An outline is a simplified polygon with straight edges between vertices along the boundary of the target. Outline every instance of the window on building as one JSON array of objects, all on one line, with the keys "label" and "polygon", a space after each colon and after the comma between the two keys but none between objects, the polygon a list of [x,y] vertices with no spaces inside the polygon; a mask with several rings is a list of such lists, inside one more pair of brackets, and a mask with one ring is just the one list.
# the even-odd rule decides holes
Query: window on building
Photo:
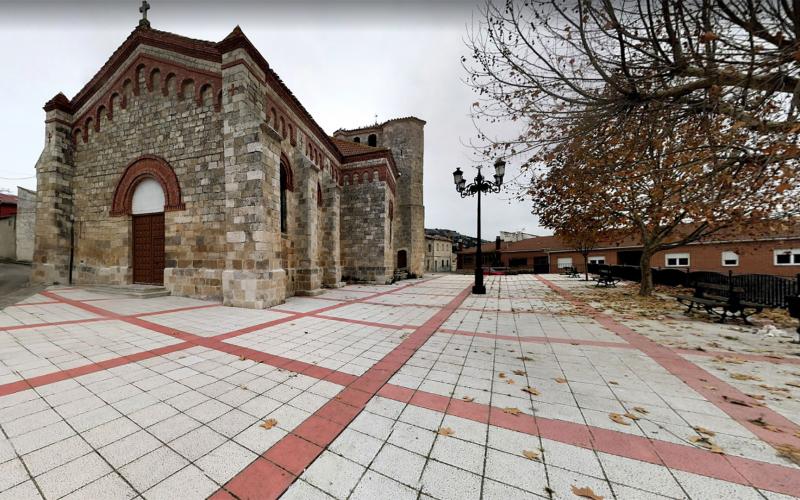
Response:
[{"label": "window on building", "polygon": [[353,142],[358,143],[360,143],[360,137],[355,137],[354,139],[353,137]]},{"label": "window on building", "polygon": [[432,246],[430,242],[428,245],[428,251],[431,252],[432,252]]},{"label": "window on building", "polygon": [[509,263],[511,268],[512,267],[523,267],[527,265],[527,259],[525,258],[511,258]]},{"label": "window on building", "polygon": [[603,256],[591,256],[589,257],[588,258],[588,262],[591,264],[605,264],[605,257]]},{"label": "window on building", "polygon": [[779,249],[774,251],[774,265],[800,265],[800,249]]},{"label": "window on building", "polygon": [[690,255],[687,253],[675,253],[673,254],[666,254],[665,259],[665,263],[666,267],[688,267],[690,264]]},{"label": "window on building", "polygon": [[570,257],[562,257],[557,259],[557,268],[561,269],[564,268],[568,267],[572,267],[573,263],[572,258]]},{"label": "window on building", "polygon": [[376,134],[370,134],[368,137],[368,145],[373,147],[377,146],[377,139]]},{"label": "window on building", "polygon": [[288,188],[286,172],[286,166],[281,163],[280,174],[280,218],[281,232],[286,233],[288,228],[287,219],[287,188]]},{"label": "window on building", "polygon": [[739,265],[739,257],[737,253],[732,251],[723,251],[721,254],[722,265],[728,267],[734,267]]}]

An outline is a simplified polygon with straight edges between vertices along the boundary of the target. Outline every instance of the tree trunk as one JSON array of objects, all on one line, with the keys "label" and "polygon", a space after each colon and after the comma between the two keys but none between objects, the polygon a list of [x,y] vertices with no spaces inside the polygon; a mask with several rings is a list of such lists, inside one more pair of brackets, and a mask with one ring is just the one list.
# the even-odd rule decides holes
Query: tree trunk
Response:
[{"label": "tree trunk", "polygon": [[653,289],[652,274],[650,264],[651,257],[653,252],[649,250],[644,249],[640,261],[640,272],[641,276],[639,294],[641,296],[648,296],[652,295]]},{"label": "tree trunk", "polygon": [[585,281],[589,282],[588,281],[588,253],[583,255],[584,259],[585,271]]}]

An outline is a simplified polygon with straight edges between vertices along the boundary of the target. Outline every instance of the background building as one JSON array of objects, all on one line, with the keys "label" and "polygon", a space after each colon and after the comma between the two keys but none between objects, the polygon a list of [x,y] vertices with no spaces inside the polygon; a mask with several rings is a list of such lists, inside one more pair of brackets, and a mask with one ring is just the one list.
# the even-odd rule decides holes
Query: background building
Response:
[{"label": "background building", "polygon": [[[651,268],[675,268],[739,274],[766,274],[793,277],[800,273],[800,223],[793,227],[779,232],[765,232],[757,236],[729,233],[721,233],[710,239],[658,252],[651,259]],[[528,270],[538,273],[554,273],[564,267],[575,267],[582,272],[584,268],[584,260],[582,255],[566,245],[556,236],[541,236],[514,242],[498,242],[482,245],[484,266],[500,265],[511,269]],[[636,239],[628,238],[623,240],[602,242],[588,254],[589,263],[640,266],[641,247]],[[475,270],[475,247],[458,251],[458,269]]]},{"label": "background building", "polygon": [[426,234],[425,241],[425,268],[426,272],[449,272],[453,270],[452,264],[454,252],[453,251],[453,242],[448,238],[442,236]]}]

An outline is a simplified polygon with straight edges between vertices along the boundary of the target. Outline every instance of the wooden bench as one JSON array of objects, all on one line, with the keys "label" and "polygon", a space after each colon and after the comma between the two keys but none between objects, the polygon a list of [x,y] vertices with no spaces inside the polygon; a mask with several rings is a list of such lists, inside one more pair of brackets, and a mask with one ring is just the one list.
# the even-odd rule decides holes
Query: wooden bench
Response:
[{"label": "wooden bench", "polygon": [[561,268],[561,272],[560,274],[570,277],[580,277],[580,275],[578,272],[576,267],[570,267],[572,266],[568,267]]},{"label": "wooden bench", "polygon": [[720,316],[719,322],[723,324],[730,315],[731,318],[740,317],[746,324],[750,324],[748,317],[764,310],[765,305],[741,300],[744,293],[744,288],[727,285],[698,282],[693,295],[679,295],[675,297],[679,303],[687,306],[686,315],[691,314],[692,310],[701,308],[711,315]]},{"label": "wooden bench", "polygon": [[593,278],[596,287],[602,286],[605,287],[616,287],[616,283],[620,281],[618,278],[613,277],[611,271],[606,269],[601,269],[599,272],[597,277]]}]

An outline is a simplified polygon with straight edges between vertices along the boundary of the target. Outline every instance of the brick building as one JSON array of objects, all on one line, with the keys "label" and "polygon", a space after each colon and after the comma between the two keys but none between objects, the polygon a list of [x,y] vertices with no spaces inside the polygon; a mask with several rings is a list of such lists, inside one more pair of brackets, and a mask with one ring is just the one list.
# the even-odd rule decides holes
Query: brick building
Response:
[{"label": "brick building", "polygon": [[[673,268],[712,271],[724,273],[731,271],[735,274],[767,274],[792,277],[800,273],[800,223],[791,228],[780,232],[766,233],[762,236],[750,236],[731,234],[722,234],[706,241],[696,242],[657,253],[651,257],[651,268]],[[543,236],[514,242],[497,242],[482,245],[484,265],[531,270],[538,273],[554,273],[563,267],[576,267],[582,272],[584,268],[584,259],[581,254],[571,249],[556,236]],[[640,265],[641,249],[636,240],[626,239],[601,243],[587,255],[590,263],[617,265]],[[475,269],[475,247],[458,252],[458,269]]]},{"label": "brick building", "polygon": [[[220,42],[203,41],[153,29],[145,18],[94,76],[71,100],[59,93],[45,105],[45,148],[36,166],[38,189],[33,279],[45,283],[67,283],[71,251],[75,284],[162,284],[175,295],[222,299],[226,305],[261,308],[279,303],[292,294],[316,294],[321,286],[336,287],[344,280],[387,283],[399,267],[421,275],[424,269],[423,121],[410,116],[367,127],[326,134],[238,27]],[[70,244],[71,228],[74,232],[74,248]]]}]

